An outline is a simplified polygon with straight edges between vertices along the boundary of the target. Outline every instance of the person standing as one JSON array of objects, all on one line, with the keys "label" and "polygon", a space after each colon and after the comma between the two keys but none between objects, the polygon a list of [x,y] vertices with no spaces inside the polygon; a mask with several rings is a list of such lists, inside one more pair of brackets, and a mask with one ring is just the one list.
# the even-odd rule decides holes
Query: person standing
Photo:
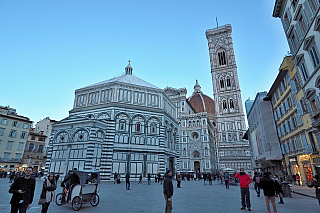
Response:
[{"label": "person standing", "polygon": [[268,172],[264,172],[264,176],[263,177],[260,181],[259,185],[262,190],[263,188],[265,199],[266,205],[268,213],[271,213],[270,206],[270,199],[272,204],[274,213],[278,212],[277,211],[277,209],[275,199],[275,182],[270,178],[270,174]]},{"label": "person standing", "polygon": [[177,181],[177,188],[181,188],[181,175],[179,172],[176,177]]},{"label": "person standing", "polygon": [[114,185],[117,181],[117,172],[115,172],[114,175]]},{"label": "person standing", "polygon": [[125,177],[126,179],[126,190],[130,190],[130,172],[127,172]]},{"label": "person standing", "polygon": [[30,209],[31,205],[33,201],[34,194],[36,183],[34,178],[31,178],[32,171],[33,169],[32,167],[28,167],[25,172],[25,176],[20,178],[16,179],[9,189],[9,193],[13,193],[12,198],[10,202],[11,206],[11,213],[17,213],[19,209],[19,213],[26,213],[27,210]]},{"label": "person standing", "polygon": [[173,192],[172,175],[172,170],[168,169],[166,173],[163,185],[163,191],[166,203],[165,213],[171,213],[172,211],[172,200]]},{"label": "person standing", "polygon": [[280,179],[279,181],[279,176],[277,175],[276,174],[274,180],[275,184],[275,188],[276,194],[278,194],[280,198],[280,200],[279,204],[284,204],[283,197],[283,191],[282,187]]},{"label": "person standing", "polygon": [[55,195],[56,183],[53,172],[52,174],[51,172],[48,177],[44,182],[43,184],[43,188],[41,193],[40,198],[45,198],[46,200],[47,201],[43,204],[42,205],[42,209],[41,213],[47,213],[48,209],[49,206],[51,201],[54,201]]},{"label": "person standing", "polygon": [[207,175],[207,179],[209,180],[209,185],[212,185],[212,176],[209,172]]},{"label": "person standing", "polygon": [[243,168],[241,168],[239,174],[238,172],[235,176],[235,178],[239,178],[240,185],[241,191],[241,197],[242,205],[241,210],[245,210],[247,206],[249,212],[250,211],[251,211],[250,197],[249,186],[250,182],[251,184],[251,179],[248,174],[245,173]]},{"label": "person standing", "polygon": [[204,185],[207,185],[207,173],[203,173]]},{"label": "person standing", "polygon": [[313,178],[313,183],[312,181],[311,185],[306,184],[308,185],[307,186],[311,188],[311,187],[315,187],[316,189],[316,196],[318,200],[320,206],[320,182],[318,178],[318,175],[314,175]]},{"label": "person standing", "polygon": [[148,183],[148,185],[151,185],[151,174],[149,172],[147,175]]},{"label": "person standing", "polygon": [[229,189],[229,182],[230,178],[228,173],[227,171],[224,175],[224,178],[226,189]]},{"label": "person standing", "polygon": [[254,172],[254,176],[252,180],[253,180],[254,184],[254,187],[257,194],[257,197],[260,197],[260,189],[259,185],[260,179],[260,175],[256,172]]}]

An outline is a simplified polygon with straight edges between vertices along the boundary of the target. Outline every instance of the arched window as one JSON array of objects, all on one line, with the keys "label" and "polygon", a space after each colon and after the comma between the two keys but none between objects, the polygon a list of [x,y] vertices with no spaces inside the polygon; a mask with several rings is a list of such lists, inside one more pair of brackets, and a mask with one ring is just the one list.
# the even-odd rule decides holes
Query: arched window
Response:
[{"label": "arched window", "polygon": [[223,110],[227,110],[227,104],[225,100],[223,102]]},{"label": "arched window", "polygon": [[220,88],[223,89],[224,89],[224,80],[222,79],[220,79]]},{"label": "arched window", "polygon": [[126,121],[125,120],[121,120],[119,123],[119,130],[120,130],[124,131],[125,129]]},{"label": "arched window", "polygon": [[234,103],[232,99],[230,101],[230,109],[232,109],[233,111],[234,107]]},{"label": "arched window", "polygon": [[184,147],[183,151],[183,155],[186,156],[186,149]]},{"label": "arched window", "polygon": [[39,149],[36,151],[41,152],[43,151],[43,145],[39,145],[38,148]]},{"label": "arched window", "polygon": [[227,87],[231,87],[231,81],[229,76],[226,80]]},{"label": "arched window", "polygon": [[209,148],[205,147],[204,154],[206,157],[208,154],[208,149]]},{"label": "arched window", "polygon": [[226,64],[226,56],[225,51],[220,51],[219,53],[218,51],[218,56],[219,66],[227,65]]},{"label": "arched window", "polygon": [[151,126],[151,133],[156,133],[156,124],[153,123],[149,126]]},{"label": "arched window", "polygon": [[197,151],[195,151],[193,155],[194,158],[199,158],[200,157],[200,153]]},{"label": "arched window", "polygon": [[136,132],[140,132],[141,130],[141,124],[140,123],[136,123]]}]

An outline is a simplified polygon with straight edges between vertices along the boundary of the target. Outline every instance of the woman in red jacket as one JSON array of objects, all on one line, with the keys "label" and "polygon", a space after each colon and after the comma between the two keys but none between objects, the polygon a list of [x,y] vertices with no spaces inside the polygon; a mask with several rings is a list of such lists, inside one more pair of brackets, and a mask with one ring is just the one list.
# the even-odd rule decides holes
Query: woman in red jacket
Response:
[{"label": "woman in red jacket", "polygon": [[241,191],[241,197],[242,205],[241,210],[245,210],[247,206],[249,212],[250,211],[251,211],[250,197],[249,188],[249,184],[251,183],[251,179],[249,175],[245,173],[243,168],[241,168],[240,171],[240,173],[237,173],[235,176],[235,178],[239,178],[240,185]]}]

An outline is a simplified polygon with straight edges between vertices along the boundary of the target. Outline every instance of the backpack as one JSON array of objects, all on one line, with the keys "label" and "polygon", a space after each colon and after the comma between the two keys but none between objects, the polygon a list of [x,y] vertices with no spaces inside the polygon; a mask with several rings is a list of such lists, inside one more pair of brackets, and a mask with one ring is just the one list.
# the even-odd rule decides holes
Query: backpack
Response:
[{"label": "backpack", "polygon": [[255,177],[255,182],[258,183],[260,182],[260,177],[258,176]]}]

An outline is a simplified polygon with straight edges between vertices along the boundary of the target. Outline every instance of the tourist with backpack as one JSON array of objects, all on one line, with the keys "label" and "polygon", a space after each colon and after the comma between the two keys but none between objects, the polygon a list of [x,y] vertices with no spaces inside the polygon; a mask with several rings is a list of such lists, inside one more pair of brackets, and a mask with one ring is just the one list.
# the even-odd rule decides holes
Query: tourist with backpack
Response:
[{"label": "tourist with backpack", "polygon": [[260,197],[260,189],[259,185],[260,181],[260,175],[256,172],[254,172],[254,176],[252,180],[254,183],[254,187],[257,194],[257,197]]}]

